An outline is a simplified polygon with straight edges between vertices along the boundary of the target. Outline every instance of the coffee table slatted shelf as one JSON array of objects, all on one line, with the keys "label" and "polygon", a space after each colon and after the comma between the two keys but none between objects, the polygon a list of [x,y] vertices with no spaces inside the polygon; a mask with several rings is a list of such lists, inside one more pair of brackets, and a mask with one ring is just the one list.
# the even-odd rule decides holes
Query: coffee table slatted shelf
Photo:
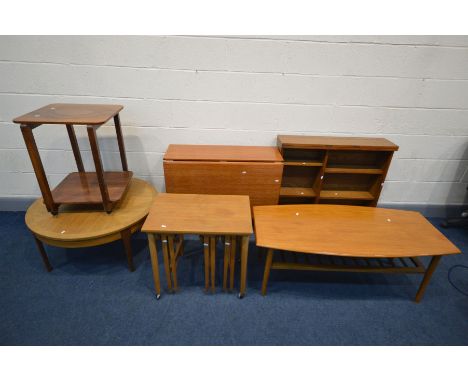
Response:
[{"label": "coffee table slatted shelf", "polygon": [[373,258],[345,257],[327,256],[315,254],[305,254],[282,251],[281,253],[275,253],[273,259],[271,269],[294,270],[331,271],[345,272],[372,273],[424,273],[426,269],[420,260],[416,257],[402,258]]}]

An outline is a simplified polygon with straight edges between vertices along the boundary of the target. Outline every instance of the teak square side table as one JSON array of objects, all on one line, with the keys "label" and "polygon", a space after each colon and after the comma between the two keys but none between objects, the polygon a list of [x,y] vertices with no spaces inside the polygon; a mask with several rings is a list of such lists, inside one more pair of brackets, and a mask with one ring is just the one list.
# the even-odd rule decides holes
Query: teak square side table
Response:
[{"label": "teak square side table", "polygon": [[[120,105],[94,104],[51,104],[14,119],[13,122],[20,124],[23,136],[47,210],[54,215],[58,214],[58,209],[61,204],[102,204],[105,211],[109,214],[115,205],[124,195],[130,183],[133,173],[128,168],[120,121],[119,112],[124,108]],[[43,124],[62,124],[66,126],[78,171],[68,174],[55,189],[51,191],[47,179],[32,130]],[[96,134],[96,130],[113,117],[117,138],[123,171],[104,172]],[[86,125],[96,172],[85,172],[76,136],[74,130],[74,125]]]},{"label": "teak square side table", "polygon": [[253,232],[249,197],[242,195],[209,195],[160,193],[156,197],[142,229],[148,236],[157,299],[161,294],[159,275],[159,269],[156,246],[156,240],[161,239],[164,265],[169,291],[176,291],[178,287],[177,276],[177,261],[183,253],[183,234],[194,234],[203,236],[205,281],[205,290],[215,290],[215,274],[216,238],[220,236],[225,238],[223,286],[226,290],[228,271],[230,275],[230,289],[233,289],[235,258],[235,247],[236,239],[240,239],[241,245],[241,253],[240,298],[244,296],[246,288],[246,281],[249,237]]}]

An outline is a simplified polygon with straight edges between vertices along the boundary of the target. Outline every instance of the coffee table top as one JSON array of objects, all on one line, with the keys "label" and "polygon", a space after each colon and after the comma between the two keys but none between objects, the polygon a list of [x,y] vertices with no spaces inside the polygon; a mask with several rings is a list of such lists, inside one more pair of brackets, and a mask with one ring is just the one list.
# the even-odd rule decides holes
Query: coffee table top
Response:
[{"label": "coffee table top", "polygon": [[99,125],[103,124],[120,112],[124,107],[120,105],[102,104],[79,104],[58,103],[48,105],[18,117],[13,120],[14,123],[29,124],[66,124],[89,125]]},{"label": "coffee table top", "polygon": [[294,205],[260,206],[254,207],[254,213],[256,244],[262,247],[305,253],[357,257],[409,257],[454,254],[460,253],[459,249],[454,245],[426,219],[419,212],[367,207],[336,205],[317,204],[313,205]]},{"label": "coffee table top", "polygon": [[249,197],[244,195],[207,195],[189,194],[159,193],[155,199],[148,216],[142,228],[143,232],[160,233],[176,233],[222,235],[249,235],[253,233]]}]

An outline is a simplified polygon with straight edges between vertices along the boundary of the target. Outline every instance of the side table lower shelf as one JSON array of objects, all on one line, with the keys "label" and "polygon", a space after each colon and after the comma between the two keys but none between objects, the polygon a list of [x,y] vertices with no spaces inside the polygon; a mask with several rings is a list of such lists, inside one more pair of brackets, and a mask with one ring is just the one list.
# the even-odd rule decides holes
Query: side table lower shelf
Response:
[{"label": "side table lower shelf", "polygon": [[[96,172],[73,172],[66,176],[52,192],[53,199],[56,204],[102,204],[102,198],[98,178]],[[118,172],[104,172],[104,180],[106,184],[110,202],[115,203],[123,197],[130,183],[133,174],[132,171],[122,171]]]}]

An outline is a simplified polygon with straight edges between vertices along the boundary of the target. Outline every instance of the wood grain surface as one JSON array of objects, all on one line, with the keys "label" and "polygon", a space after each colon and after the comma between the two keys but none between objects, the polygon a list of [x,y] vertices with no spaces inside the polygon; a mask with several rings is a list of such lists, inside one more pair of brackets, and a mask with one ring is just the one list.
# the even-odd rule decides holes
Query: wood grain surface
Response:
[{"label": "wood grain surface", "polygon": [[57,217],[48,213],[41,197],[35,201],[26,212],[25,221],[29,229],[35,234],[48,239],[59,241],[74,241],[94,239],[114,234],[134,225],[147,215],[157,192],[153,186],[142,180],[133,178],[127,192],[124,197],[116,206],[111,214],[104,212],[101,206],[91,206],[87,208],[83,206],[63,206]]},{"label": "wood grain surface", "polygon": [[253,232],[249,200],[249,196],[233,195],[204,195],[160,193],[155,199],[148,216],[142,228],[143,232],[160,233],[168,233],[218,235],[249,235]]},{"label": "wood grain surface", "polygon": [[29,124],[56,124],[99,125],[103,124],[116,115],[124,108],[120,105],[102,104],[75,104],[57,103],[48,105],[18,117],[13,120],[14,123]]},{"label": "wood grain surface", "polygon": [[257,245],[262,247],[307,253],[342,256],[367,257],[407,257],[454,254],[460,253],[459,249],[418,212],[358,206],[311,204],[313,205],[295,205],[261,206],[254,207],[255,232]]}]

